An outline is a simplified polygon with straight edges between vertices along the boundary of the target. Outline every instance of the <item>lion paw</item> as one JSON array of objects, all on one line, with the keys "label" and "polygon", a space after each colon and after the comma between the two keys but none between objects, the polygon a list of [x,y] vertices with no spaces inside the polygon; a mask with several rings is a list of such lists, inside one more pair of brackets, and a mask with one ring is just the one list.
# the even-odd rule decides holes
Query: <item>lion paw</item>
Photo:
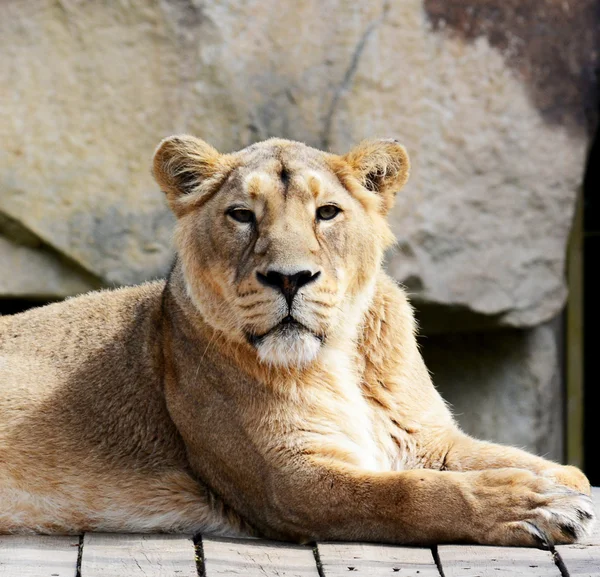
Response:
[{"label": "lion paw", "polygon": [[587,495],[567,487],[551,476],[541,476],[527,471],[515,469],[500,469],[493,471],[482,471],[474,493],[478,501],[477,508],[477,519],[486,528],[476,540],[485,544],[523,546],[545,546],[572,543],[584,537],[590,533],[595,522],[595,514],[591,498]]},{"label": "lion paw", "polygon": [[567,487],[576,491],[587,495],[591,495],[591,487],[587,478],[578,468],[571,466],[557,466],[548,469],[541,473],[541,476],[553,480],[558,484]]}]

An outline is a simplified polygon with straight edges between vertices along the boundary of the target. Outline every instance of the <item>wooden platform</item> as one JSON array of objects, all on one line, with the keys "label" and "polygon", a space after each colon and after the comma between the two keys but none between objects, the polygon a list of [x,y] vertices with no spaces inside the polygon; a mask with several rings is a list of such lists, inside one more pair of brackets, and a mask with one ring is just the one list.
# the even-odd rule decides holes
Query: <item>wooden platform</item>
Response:
[{"label": "wooden platform", "polygon": [[[356,576],[465,577],[544,576],[567,577],[600,576],[600,526],[596,526],[594,534],[582,544],[561,546],[552,551],[529,549],[445,545],[432,548],[415,548],[356,543],[317,543],[314,547],[255,540],[240,540],[206,537],[193,541],[191,536],[101,534],[89,533],[81,537],[0,536],[0,577],[208,577],[227,576],[250,577],[351,577]],[[600,489],[594,489],[595,510],[600,514]]]}]

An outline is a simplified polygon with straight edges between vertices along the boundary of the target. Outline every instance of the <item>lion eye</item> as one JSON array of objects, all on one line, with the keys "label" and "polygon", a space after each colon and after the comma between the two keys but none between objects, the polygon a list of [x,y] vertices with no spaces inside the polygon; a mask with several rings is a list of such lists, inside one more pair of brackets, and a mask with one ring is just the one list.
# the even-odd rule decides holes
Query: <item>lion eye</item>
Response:
[{"label": "lion eye", "polygon": [[252,211],[247,209],[236,208],[228,211],[227,214],[234,220],[241,223],[250,223],[254,221],[255,216]]},{"label": "lion eye", "polygon": [[317,218],[320,220],[330,220],[336,217],[341,211],[339,207],[335,205],[325,205],[317,208]]}]

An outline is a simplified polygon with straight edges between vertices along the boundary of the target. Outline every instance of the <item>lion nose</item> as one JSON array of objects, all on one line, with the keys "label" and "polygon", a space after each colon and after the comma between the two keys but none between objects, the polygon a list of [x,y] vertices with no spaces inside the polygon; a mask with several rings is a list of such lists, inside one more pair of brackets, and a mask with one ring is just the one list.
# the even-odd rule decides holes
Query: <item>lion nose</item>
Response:
[{"label": "lion nose", "polygon": [[289,308],[295,296],[300,288],[314,281],[320,276],[320,272],[314,273],[308,270],[303,270],[293,274],[286,274],[273,270],[269,270],[264,274],[257,271],[257,277],[260,282],[265,285],[280,290],[284,296]]}]

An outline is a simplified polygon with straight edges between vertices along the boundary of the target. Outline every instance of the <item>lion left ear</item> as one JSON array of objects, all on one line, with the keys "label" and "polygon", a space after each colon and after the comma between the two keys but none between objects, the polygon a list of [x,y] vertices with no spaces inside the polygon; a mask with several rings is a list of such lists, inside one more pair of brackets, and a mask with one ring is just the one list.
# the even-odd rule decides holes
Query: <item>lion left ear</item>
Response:
[{"label": "lion left ear", "polygon": [[188,202],[196,200],[226,176],[228,168],[227,157],[202,140],[189,135],[176,135],[165,139],[161,142],[155,152],[153,160],[153,175],[166,196],[169,204],[174,213],[179,216],[184,210]]},{"label": "lion left ear", "polygon": [[367,140],[362,142],[343,157],[346,162],[351,168],[363,187],[381,196],[383,203],[383,208],[386,213],[393,205],[395,195],[407,182],[410,170],[410,162],[406,149],[398,141],[391,139],[382,139],[380,140]]}]

